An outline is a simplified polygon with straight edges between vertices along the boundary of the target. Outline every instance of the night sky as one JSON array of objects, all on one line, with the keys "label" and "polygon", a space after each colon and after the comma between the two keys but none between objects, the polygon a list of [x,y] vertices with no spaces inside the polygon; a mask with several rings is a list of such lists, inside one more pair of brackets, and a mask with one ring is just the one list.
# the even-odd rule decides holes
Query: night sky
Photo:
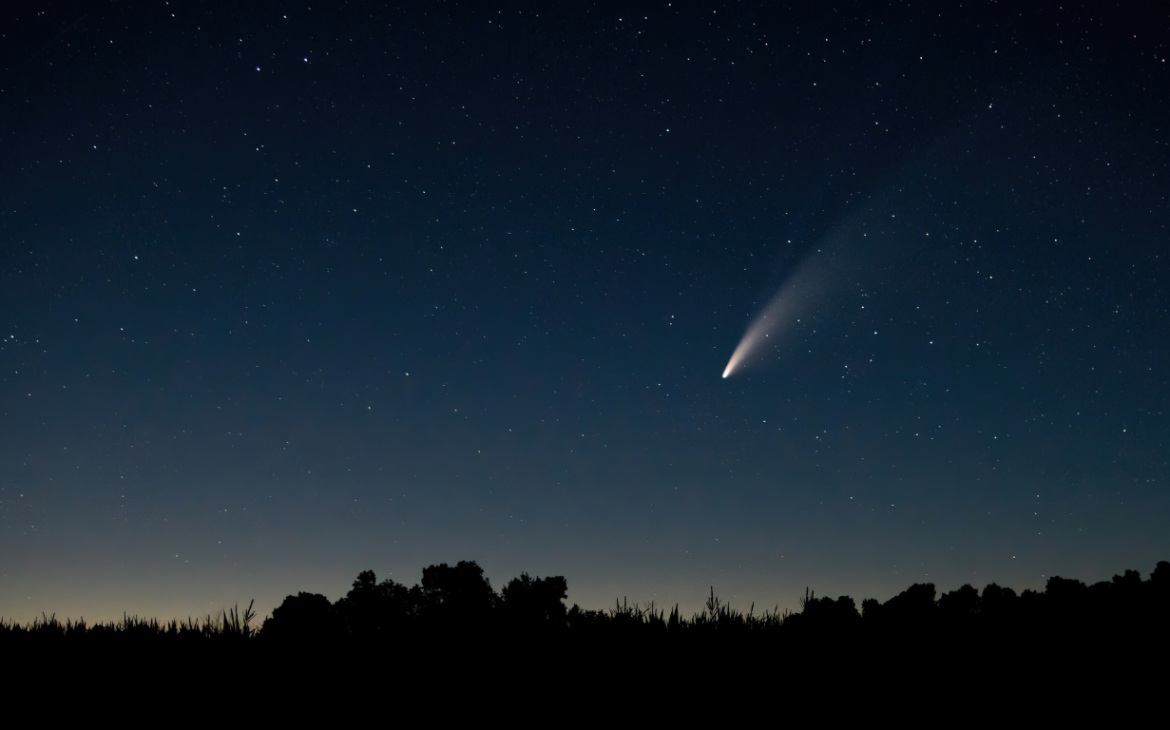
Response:
[{"label": "night sky", "polygon": [[[914,582],[1041,589],[1053,573],[1093,581],[1170,558],[1169,357],[1170,353],[1170,18],[1161,3],[776,3],[248,3],[100,1],[6,4],[0,34],[0,616],[203,616],[254,598],[262,616],[297,590],[342,596],[361,569],[413,586],[425,565],[476,559],[496,588],[520,573],[566,576],[570,603],[606,609],[619,597],[698,610],[711,587],[738,608],[794,608],[803,591],[885,600]],[[775,327],[739,369],[720,377],[746,330],[779,292]]]}]

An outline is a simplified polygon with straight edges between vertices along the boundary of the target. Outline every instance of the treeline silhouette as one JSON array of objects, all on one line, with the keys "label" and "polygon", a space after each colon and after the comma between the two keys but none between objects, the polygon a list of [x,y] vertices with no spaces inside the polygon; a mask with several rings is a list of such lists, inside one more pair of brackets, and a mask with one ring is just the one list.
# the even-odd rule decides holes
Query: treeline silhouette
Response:
[{"label": "treeline silhouette", "polygon": [[[8,670],[11,707],[26,704],[54,710],[70,704],[92,708],[121,697],[140,710],[154,704],[166,715],[182,708],[218,706],[235,713],[244,705],[303,724],[307,707],[375,708],[384,715],[411,706],[438,720],[464,716],[479,722],[486,708],[505,705],[504,717],[575,719],[578,710],[616,718],[633,709],[691,724],[714,711],[734,717],[800,717],[832,722],[852,714],[869,719],[881,714],[903,721],[946,720],[961,708],[978,708],[980,722],[1025,710],[1040,720],[1081,720],[1086,703],[1115,708],[1162,702],[1170,609],[1170,562],[1160,562],[1146,580],[1133,569],[1094,584],[1052,576],[1042,591],[967,585],[940,595],[933,583],[915,584],[885,602],[819,596],[807,589],[796,611],[741,609],[724,602],[712,588],[701,611],[684,617],[679,608],[619,601],[604,611],[566,605],[568,586],[564,577],[519,575],[496,591],[475,561],[427,566],[418,585],[408,587],[365,570],[338,600],[306,591],[287,596],[261,625],[251,605],[200,618],[162,622],[134,617],[94,624],[43,616],[26,624],[0,618],[0,653]],[[79,687],[100,698],[79,704],[74,695]],[[30,700],[30,685],[44,696]]]},{"label": "treeline silhouette", "polygon": [[424,568],[421,583],[409,588],[392,580],[377,581],[374,571],[360,572],[348,593],[334,602],[320,594],[302,592],[287,597],[259,627],[252,607],[226,610],[216,617],[165,622],[128,617],[119,622],[89,624],[45,616],[26,624],[0,620],[0,651],[135,647],[208,651],[229,647],[254,651],[320,651],[392,645],[402,652],[413,648],[569,646],[603,648],[613,642],[628,645],[744,648],[777,646],[868,647],[929,645],[980,646],[989,641],[1025,640],[1031,645],[1081,645],[1139,635],[1146,642],[1165,638],[1170,614],[1170,562],[1160,561],[1146,581],[1134,569],[1093,585],[1056,576],[1049,578],[1044,591],[1017,591],[991,583],[979,591],[969,584],[940,596],[932,583],[915,584],[883,603],[866,598],[859,608],[851,596],[819,597],[807,589],[797,612],[734,608],[711,592],[701,612],[686,617],[677,608],[620,601],[607,611],[565,606],[568,587],[564,576],[532,577],[525,572],[495,592],[480,566],[471,560],[431,566]]}]

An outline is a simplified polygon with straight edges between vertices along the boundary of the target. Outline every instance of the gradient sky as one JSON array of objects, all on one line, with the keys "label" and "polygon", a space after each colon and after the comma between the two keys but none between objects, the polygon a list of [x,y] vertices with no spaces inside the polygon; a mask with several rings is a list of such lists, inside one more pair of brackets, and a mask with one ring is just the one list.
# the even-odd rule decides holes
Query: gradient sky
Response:
[{"label": "gradient sky", "polygon": [[[6,4],[0,34],[0,616],[197,616],[254,598],[262,616],[299,589],[340,597],[361,569],[413,585],[426,564],[476,559],[497,588],[519,572],[567,577],[570,603],[605,609],[617,596],[698,610],[710,587],[737,607],[794,607],[803,590],[885,599],[915,582],[1042,588],[1053,573],[1093,581],[1170,558],[1168,455],[1170,36],[1166,12],[1073,2],[1055,6],[913,3],[455,3],[95,2]],[[790,318],[743,371],[720,377],[750,321],[785,286],[797,292]]]}]

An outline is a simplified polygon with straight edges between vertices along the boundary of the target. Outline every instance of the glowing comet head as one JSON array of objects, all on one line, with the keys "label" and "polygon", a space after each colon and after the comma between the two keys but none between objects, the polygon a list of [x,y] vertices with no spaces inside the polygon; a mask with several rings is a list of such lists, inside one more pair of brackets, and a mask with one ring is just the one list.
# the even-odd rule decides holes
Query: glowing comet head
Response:
[{"label": "glowing comet head", "polygon": [[783,300],[779,294],[753,322],[745,333],[731,357],[723,373],[723,378],[728,378],[731,374],[745,365],[747,360],[763,341],[774,331],[778,329],[782,321]]},{"label": "glowing comet head", "polygon": [[727,364],[721,376],[725,379],[747,366],[765,342],[776,345],[782,332],[797,320],[800,311],[815,301],[816,293],[825,287],[814,285],[826,278],[818,273],[823,269],[818,256],[804,261],[768,304],[750,324]]}]

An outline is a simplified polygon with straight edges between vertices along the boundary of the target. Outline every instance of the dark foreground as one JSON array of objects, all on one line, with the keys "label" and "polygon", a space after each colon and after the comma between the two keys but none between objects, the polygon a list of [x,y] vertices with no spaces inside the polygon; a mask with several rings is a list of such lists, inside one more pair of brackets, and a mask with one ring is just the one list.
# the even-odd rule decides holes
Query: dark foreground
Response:
[{"label": "dark foreground", "polygon": [[88,625],[49,618],[23,626],[8,621],[0,627],[0,653],[7,668],[25,678],[66,676],[92,683],[178,689],[193,683],[227,702],[238,696],[279,698],[281,712],[342,696],[429,704],[436,713],[463,713],[484,702],[538,705],[568,703],[585,713],[629,704],[675,718],[725,707],[728,718],[739,708],[772,706],[775,712],[828,717],[918,708],[1012,706],[1065,717],[1078,708],[1128,698],[1130,709],[1161,696],[1170,673],[1170,563],[1161,562],[1145,581],[1135,570],[1094,585],[1053,577],[1044,592],[1016,591],[992,584],[979,591],[968,585],[938,597],[932,584],[917,584],[884,603],[805,596],[798,613],[745,613],[723,604],[713,593],[702,613],[686,618],[656,607],[619,605],[605,612],[564,607],[565,579],[517,577],[496,594],[475,562],[427,567],[422,584],[409,589],[362,572],[347,595],[335,602],[314,593],[288,597],[257,630],[251,610],[229,610],[218,618],[170,623],[129,619],[117,624]]}]

